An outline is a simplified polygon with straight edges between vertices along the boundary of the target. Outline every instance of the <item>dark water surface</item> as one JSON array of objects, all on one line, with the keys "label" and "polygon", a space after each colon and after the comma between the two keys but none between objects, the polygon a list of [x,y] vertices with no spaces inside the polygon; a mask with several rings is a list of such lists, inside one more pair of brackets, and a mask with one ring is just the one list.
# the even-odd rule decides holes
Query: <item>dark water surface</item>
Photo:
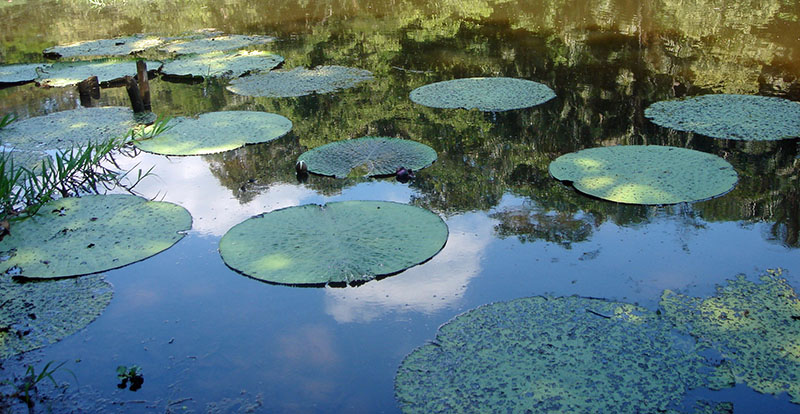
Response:
[{"label": "dark water surface", "polygon": [[[405,355],[434,337],[438,326],[458,314],[486,303],[533,295],[581,295],[625,301],[656,309],[664,288],[699,297],[712,294],[715,286],[742,272],[754,280],[767,269],[781,267],[792,287],[800,288],[800,164],[797,139],[762,144],[720,140],[659,128],[643,118],[644,107],[663,99],[707,93],[737,93],[779,96],[800,102],[800,14],[796,0],[684,1],[667,0],[419,1],[254,1],[210,0],[4,1],[0,8],[0,62],[39,62],[43,48],[71,42],[139,33],[170,35],[210,27],[229,33],[266,34],[279,38],[268,49],[285,57],[284,68],[337,64],[371,70],[375,80],[341,93],[285,99],[247,98],[228,93],[225,80],[191,84],[152,80],[154,113],[177,116],[220,110],[261,110],[280,114],[294,121],[293,133],[276,141],[213,156],[168,158],[144,153],[121,163],[155,170],[137,189],[144,195],[180,204],[191,212],[195,226],[184,240],[153,258],[106,273],[116,290],[108,310],[84,330],[46,348],[3,362],[2,377],[21,372],[25,364],[64,360],[79,382],[64,373],[56,376],[74,385],[53,403],[55,412],[364,412],[399,412],[393,393],[393,375]],[[219,239],[230,227],[251,216],[282,207],[347,199],[391,200],[423,206],[445,216],[451,235],[444,250],[429,262],[388,278],[349,288],[296,288],[266,284],[227,269],[217,251]],[[715,200],[667,207],[628,206],[585,197],[548,176],[547,165],[560,154],[602,145],[646,143],[686,147],[716,154],[731,162],[741,177],[735,190]],[[314,176],[302,184],[294,178],[293,163],[301,152],[328,142],[366,135],[398,136],[427,143],[439,152],[439,160],[406,185],[392,179],[342,180]],[[539,107],[497,114],[430,109],[409,102],[408,92],[426,83],[470,76],[510,76],[542,82],[557,91],[557,98]],[[14,112],[23,118],[79,107],[73,88],[43,90],[30,84],[0,90],[0,114]],[[786,396],[764,396],[739,385],[733,392],[694,392],[688,397],[734,402],[736,412],[799,412]],[[116,366],[141,365],[146,380],[140,391],[117,390]],[[101,105],[128,105],[124,89],[103,89]]]}]

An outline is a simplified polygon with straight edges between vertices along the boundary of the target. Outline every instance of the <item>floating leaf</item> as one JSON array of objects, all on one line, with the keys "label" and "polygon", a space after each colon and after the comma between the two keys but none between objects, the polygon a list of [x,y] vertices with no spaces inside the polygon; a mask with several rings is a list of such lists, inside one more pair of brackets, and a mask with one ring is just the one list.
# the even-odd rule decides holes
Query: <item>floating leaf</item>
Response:
[{"label": "floating leaf", "polygon": [[235,78],[247,73],[272,70],[284,61],[283,57],[271,53],[259,51],[241,51],[229,53],[217,52],[181,58],[166,62],[162,69],[162,73],[168,76],[197,77],[224,77]]},{"label": "floating leaf", "polygon": [[428,260],[442,249],[448,237],[447,226],[439,216],[427,210],[404,204],[379,201],[346,201],[329,203],[323,206],[311,204],[277,210],[248,219],[229,230],[220,240],[220,254],[227,265],[248,276],[269,282],[294,285],[311,285],[338,284],[367,281],[379,276],[393,274]]},{"label": "floating leaf", "polygon": [[410,98],[413,102],[426,106],[438,108],[454,108],[477,109],[481,111],[490,111],[497,112],[530,107],[542,104],[552,99],[556,96],[552,89],[543,84],[528,80],[502,77],[492,78],[464,78],[430,84],[414,89],[410,94]]},{"label": "floating leaf", "polygon": [[129,108],[119,107],[100,107],[98,108],[84,108],[51,113],[47,115],[15,121],[4,128],[0,129],[0,143],[4,146],[22,150],[40,151],[45,150],[65,150],[86,145],[91,142],[100,142],[125,135],[135,125],[133,112]]},{"label": "floating leaf", "polygon": [[42,162],[50,157],[47,153],[34,151],[3,151],[3,156],[7,157],[6,160],[10,159],[15,169],[20,168],[24,168],[31,170],[41,166]]},{"label": "floating leaf", "polygon": [[347,177],[353,170],[361,168],[362,176],[373,176],[394,174],[399,167],[415,170],[424,168],[432,164],[438,158],[435,150],[425,144],[405,139],[382,137],[363,137],[355,139],[333,142],[310,150],[300,155],[298,161],[306,161],[309,171],[318,174],[339,177]]},{"label": "floating leaf", "polygon": [[735,380],[763,393],[776,394],[788,392],[794,403],[800,404],[800,302],[796,293],[778,273],[760,276],[760,284],[749,281],[741,274],[734,280],[729,280],[727,286],[718,286],[716,295],[706,299],[691,297],[665,290],[660,304],[669,318],[684,332],[693,335],[706,347],[713,347],[719,351],[724,362],[719,369],[731,371]]},{"label": "floating leaf", "polygon": [[49,68],[50,65],[37,63],[32,64],[28,64],[6,65],[0,66],[0,84],[11,84],[29,82],[35,80],[39,75],[39,71]]},{"label": "floating leaf", "polygon": [[248,144],[271,141],[287,134],[292,129],[292,121],[280,115],[270,113],[253,111],[224,111],[202,114],[197,119],[178,117],[170,120],[167,125],[170,129],[154,138],[136,142],[136,146],[146,151],[166,155],[194,155],[209,154],[232,150]]},{"label": "floating leaf", "polygon": [[571,182],[578,191],[604,199],[621,203],[655,205],[697,201],[712,198],[728,192],[735,186],[739,176],[728,162],[717,156],[689,149],[665,146],[632,146],[597,147],[563,155],[549,165],[550,174],[558,180]]},{"label": "floating leaf", "polygon": [[54,278],[90,274],[120,267],[149,257],[170,247],[184,236],[184,232],[191,228],[191,215],[182,207],[166,202],[148,201],[140,197],[119,194],[86,196],[79,198],[65,198],[49,202],[42,207],[37,215],[14,225],[12,233],[0,241],[0,254],[5,260],[0,261],[0,272],[28,278]]},{"label": "floating leaf", "polygon": [[55,58],[63,57],[64,58],[98,56],[121,56],[128,55],[144,51],[144,50],[156,47],[164,43],[164,39],[159,37],[138,34],[130,36],[78,42],[66,45],[60,45],[51,47],[44,50],[43,53],[46,57]]},{"label": "floating leaf", "polygon": [[712,94],[681,99],[656,102],[645,110],[645,116],[657,125],[683,131],[689,131],[716,138],[739,140],[775,140],[800,137],[800,103],[780,98],[748,95],[722,94]]},{"label": "floating leaf", "polygon": [[648,310],[633,305],[578,297],[553,298],[531,297],[479,307],[457,317],[441,327],[434,342],[416,349],[403,360],[395,379],[396,397],[404,413],[451,413],[455,412],[496,413],[546,413],[553,412],[576,413],[663,412],[672,404],[680,403],[686,390],[704,385],[704,359],[694,352],[691,338],[679,337],[671,332],[672,325]]},{"label": "floating leaf", "polygon": [[224,51],[244,48],[256,45],[269,43],[274,41],[275,37],[266,36],[226,35],[188,40],[181,40],[167,45],[159,50],[169,53],[181,54],[203,54],[218,51]]},{"label": "floating leaf", "polygon": [[353,87],[359,83],[373,78],[371,72],[359,69],[337,66],[320,66],[310,70],[301,67],[288,71],[274,71],[242,77],[232,80],[227,89],[240,95],[259,97],[294,97],[308,95],[313,93],[322,94]]},{"label": "floating leaf", "polygon": [[[43,69],[41,75],[37,78],[37,82],[43,86],[52,87],[62,87],[74,85],[92,76],[97,76],[100,83],[105,84],[120,81],[126,76],[135,76],[137,73],[136,61],[132,60],[108,59],[101,60],[70,62],[61,62],[53,64],[51,67]],[[149,70],[156,70],[161,66],[161,62],[151,61],[145,61]]]},{"label": "floating leaf", "polygon": [[83,278],[20,283],[13,281],[7,277],[0,278],[0,300],[2,307],[0,314],[0,359],[6,359],[17,354],[39,348],[58,341],[82,329],[98,317],[109,304],[113,294],[112,287],[102,275],[93,275]]}]

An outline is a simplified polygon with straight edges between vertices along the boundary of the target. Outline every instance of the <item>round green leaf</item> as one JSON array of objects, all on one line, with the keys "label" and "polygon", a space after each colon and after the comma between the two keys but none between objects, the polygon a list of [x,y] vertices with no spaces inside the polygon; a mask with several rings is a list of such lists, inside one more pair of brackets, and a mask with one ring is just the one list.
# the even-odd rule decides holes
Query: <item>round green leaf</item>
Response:
[{"label": "round green leaf", "polygon": [[82,329],[98,317],[109,304],[113,294],[112,287],[102,275],[93,275],[82,278],[20,283],[13,281],[7,277],[0,278],[0,300],[2,307],[0,314],[0,359],[6,359],[17,354],[39,348],[58,341]]},{"label": "round green leaf", "polygon": [[719,196],[731,190],[738,182],[738,174],[728,162],[717,156],[689,149],[665,146],[631,146],[597,147],[563,155],[549,165],[550,174],[558,180],[571,182],[578,191],[600,198],[621,203],[653,205],[670,204],[703,200]]},{"label": "round green leaf", "polygon": [[282,137],[292,129],[292,121],[280,115],[270,113],[254,111],[224,111],[202,114],[197,119],[179,117],[171,119],[167,125],[171,128],[152,139],[137,141],[135,145],[145,151],[167,155],[196,155],[209,154],[232,150],[248,144],[266,142]]},{"label": "round green leaf", "polygon": [[552,89],[543,84],[528,80],[502,77],[493,78],[464,78],[430,84],[414,89],[410,94],[410,98],[413,102],[426,106],[437,108],[461,108],[497,112],[530,107],[542,104],[552,99],[556,96]]},{"label": "round green leaf", "polygon": [[309,171],[318,174],[339,177],[346,177],[353,171],[357,171],[362,176],[374,176],[395,174],[399,167],[415,170],[424,168],[432,164],[437,158],[435,150],[424,144],[405,139],[382,137],[364,137],[355,139],[333,142],[310,150],[300,155],[298,159],[306,162]]},{"label": "round green leaf", "polygon": [[217,52],[181,58],[166,62],[161,70],[163,74],[169,76],[196,77],[225,77],[234,78],[250,72],[267,71],[271,70],[283,62],[283,57],[271,53],[259,51],[240,51],[229,53]]},{"label": "round green leaf", "polygon": [[239,49],[256,45],[269,43],[274,41],[275,37],[266,36],[226,35],[221,36],[207,37],[196,39],[175,41],[158,50],[169,53],[173,53],[181,55],[186,54],[203,54],[212,52]]},{"label": "round green leaf", "polygon": [[295,285],[313,285],[340,284],[367,281],[379,276],[394,274],[428,260],[442,249],[448,237],[447,226],[439,216],[427,210],[404,204],[380,201],[346,201],[329,203],[323,206],[311,204],[281,209],[248,219],[229,230],[220,240],[220,254],[227,265],[248,276],[268,282]]},{"label": "round green leaf", "polygon": [[748,95],[722,94],[712,94],[681,99],[656,102],[645,110],[645,116],[657,125],[683,131],[693,132],[711,137],[738,140],[775,140],[800,137],[800,103],[780,98]]},{"label": "round green leaf", "polygon": [[38,71],[48,68],[50,65],[38,63],[33,64],[26,64],[6,65],[0,66],[0,84],[9,84],[29,82],[37,78],[39,75]]},{"label": "round green leaf", "polygon": [[322,94],[353,87],[359,83],[373,78],[371,72],[359,69],[337,66],[320,66],[310,70],[301,67],[288,71],[274,71],[242,77],[232,80],[227,89],[234,93],[241,95],[259,97],[295,97],[309,95],[313,93]]},{"label": "round green leaf", "polygon": [[464,412],[487,413],[574,413],[665,412],[669,405],[681,402],[684,392],[703,384],[703,358],[692,351],[693,340],[688,345],[671,332],[672,325],[646,309],[627,304],[577,297],[555,298],[531,297],[479,307],[455,318],[440,328],[435,341],[414,350],[401,363],[395,379],[396,397],[404,413],[443,413]]},{"label": "round green leaf", "polygon": [[138,34],[130,36],[107,39],[102,39],[72,43],[67,45],[60,45],[51,47],[44,50],[43,54],[48,57],[55,58],[65,58],[95,56],[122,56],[137,53],[152,48],[156,47],[164,43],[164,39],[159,37]]},{"label": "round green leaf", "polygon": [[65,150],[86,145],[91,142],[100,142],[123,136],[135,125],[134,114],[130,109],[122,107],[101,107],[97,108],[84,108],[51,113],[47,115],[15,121],[0,130],[0,142],[3,146],[23,150],[37,151],[48,150]]},{"label": "round green leaf", "polygon": [[0,241],[0,272],[28,278],[56,278],[90,274],[120,267],[147,258],[168,248],[182,238],[191,227],[191,215],[182,207],[166,202],[148,201],[140,197],[119,194],[86,196],[79,198],[64,198],[47,203],[31,218],[12,225],[10,234]]},{"label": "round green leaf", "polygon": [[[97,76],[100,84],[120,81],[126,76],[135,76],[137,73],[136,61],[132,60],[108,59],[101,60],[69,62],[62,62],[56,63],[49,67],[41,70],[41,73],[36,80],[40,85],[48,87],[62,87],[74,85],[92,76]],[[156,70],[161,66],[161,62],[151,61],[146,61],[148,70]]]}]

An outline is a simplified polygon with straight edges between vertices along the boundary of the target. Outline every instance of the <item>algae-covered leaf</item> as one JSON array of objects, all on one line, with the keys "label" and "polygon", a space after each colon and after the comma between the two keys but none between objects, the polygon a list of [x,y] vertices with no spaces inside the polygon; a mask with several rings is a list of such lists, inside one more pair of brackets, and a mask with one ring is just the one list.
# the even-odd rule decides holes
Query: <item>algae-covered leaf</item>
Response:
[{"label": "algae-covered leaf", "polygon": [[749,95],[723,94],[711,94],[680,99],[656,102],[645,110],[645,116],[657,125],[683,131],[689,131],[711,137],[736,140],[775,140],[800,137],[800,103],[781,98]]},{"label": "algae-covered leaf", "polygon": [[[136,60],[108,59],[71,62],[60,62],[54,64],[48,68],[44,68],[36,80],[40,85],[50,87],[62,87],[74,85],[92,76],[97,76],[100,83],[105,84],[122,80],[126,76],[135,76],[137,72]],[[156,70],[161,66],[161,62],[151,61],[146,61],[148,70]]]},{"label": "algae-covered leaf", "polygon": [[112,287],[102,275],[93,275],[82,278],[19,283],[8,277],[0,278],[0,355],[0,359],[5,359],[17,354],[39,348],[58,341],[82,329],[97,318],[109,304],[112,297]]},{"label": "algae-covered leaf", "polygon": [[44,56],[52,58],[91,57],[98,56],[122,56],[136,53],[159,46],[164,43],[165,39],[155,36],[148,36],[140,34],[130,36],[77,42],[65,45],[59,45],[48,48],[43,51]]},{"label": "algae-covered leaf", "polygon": [[171,119],[167,125],[170,129],[152,139],[137,141],[135,145],[145,151],[167,155],[194,155],[209,154],[232,150],[248,144],[271,141],[287,134],[292,129],[292,121],[280,115],[270,113],[254,111],[224,111],[202,114],[196,119],[179,117]]},{"label": "algae-covered leaf", "polygon": [[693,340],[672,334],[670,324],[654,313],[633,305],[602,300],[576,297],[551,298],[529,297],[482,306],[459,316],[439,328],[435,341],[418,348],[408,355],[401,364],[395,377],[395,395],[404,413],[443,413],[464,412],[487,413],[577,413],[664,412],[672,404],[680,403],[685,391],[703,385],[704,366],[702,357],[693,351]]},{"label": "algae-covered leaf", "polygon": [[578,191],[600,198],[620,203],[654,205],[671,204],[709,199],[726,193],[734,187],[739,179],[737,173],[727,161],[715,155],[678,147],[633,145],[627,146],[597,147],[563,155],[550,164],[549,171],[555,179],[571,182]]},{"label": "algae-covered leaf", "polygon": [[38,77],[40,71],[49,67],[51,65],[39,63],[35,63],[31,64],[4,65],[0,66],[0,85],[5,84],[11,84],[28,82],[32,81]]},{"label": "algae-covered leaf", "polygon": [[125,135],[135,124],[133,112],[129,108],[119,107],[100,107],[96,108],[85,108],[56,112],[46,115],[15,121],[4,128],[0,129],[0,142],[3,146],[23,150],[37,151],[48,150],[66,150],[76,147],[80,147],[92,142],[101,142]]},{"label": "algae-covered leaf", "polygon": [[120,267],[147,258],[168,248],[182,238],[191,227],[191,215],[182,207],[168,202],[148,201],[135,195],[97,195],[55,200],[43,205],[38,214],[24,221],[15,224],[12,232],[0,241],[0,272],[28,278],[56,278],[90,274]]},{"label": "algae-covered leaf", "polygon": [[276,39],[270,36],[254,35],[237,35],[223,35],[210,37],[206,37],[184,40],[180,40],[170,43],[159,49],[164,52],[173,53],[180,55],[187,54],[203,54],[218,51],[224,51],[244,48],[272,42]]},{"label": "algae-covered leaf", "polygon": [[413,102],[426,106],[437,108],[457,108],[474,109],[497,112],[530,107],[542,104],[552,99],[556,96],[552,89],[543,84],[529,80],[501,77],[492,78],[465,78],[433,83],[414,89],[410,94],[410,98]]},{"label": "algae-covered leaf", "polygon": [[232,80],[227,89],[234,93],[245,96],[264,97],[295,97],[309,95],[313,93],[322,94],[353,87],[359,83],[373,78],[371,72],[360,69],[337,66],[320,66],[310,70],[301,67],[286,71],[274,71],[246,76]]},{"label": "algae-covered leaf", "polygon": [[364,166],[361,176],[374,176],[394,174],[399,167],[415,170],[424,168],[432,164],[438,158],[435,150],[425,144],[405,139],[382,137],[364,137],[355,139],[333,142],[310,150],[300,155],[298,159],[306,162],[309,171],[318,174],[339,177],[347,177],[353,169]]},{"label": "algae-covered leaf", "polygon": [[719,286],[715,295],[708,298],[691,297],[666,290],[662,296],[660,305],[666,315],[684,332],[697,337],[700,343],[718,350],[725,362],[721,368],[731,371],[736,382],[745,384],[759,392],[773,394],[788,392],[794,403],[800,404],[800,301],[795,291],[777,272],[760,276],[760,283],[748,281],[742,274],[729,281],[726,286]]},{"label": "algae-covered leaf", "polygon": [[163,75],[182,77],[224,77],[235,78],[251,72],[269,71],[276,67],[284,61],[283,57],[268,52],[258,51],[240,51],[228,53],[217,52],[178,58],[165,63],[162,69]]},{"label": "algae-covered leaf", "polygon": [[368,281],[378,276],[393,274],[426,261],[435,255],[443,248],[448,236],[447,226],[438,215],[419,207],[383,201],[345,201],[329,203],[323,206],[312,204],[281,209],[248,219],[229,230],[220,240],[220,254],[228,266],[250,277],[274,283],[296,285],[314,285],[339,284]]}]

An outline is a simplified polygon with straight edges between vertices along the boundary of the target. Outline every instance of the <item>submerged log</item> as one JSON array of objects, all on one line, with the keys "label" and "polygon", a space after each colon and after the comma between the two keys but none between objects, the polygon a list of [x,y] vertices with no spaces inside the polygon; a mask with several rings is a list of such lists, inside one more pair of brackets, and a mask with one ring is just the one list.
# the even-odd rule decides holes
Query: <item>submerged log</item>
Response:
[{"label": "submerged log", "polygon": [[148,75],[146,63],[144,60],[138,60],[137,63],[137,74],[139,91],[143,105],[145,111],[151,111],[150,91]]},{"label": "submerged log", "polygon": [[76,84],[80,99],[80,102],[83,107],[92,107],[93,105],[92,99],[100,99],[100,94],[99,81],[97,76],[92,76]]},{"label": "submerged log", "polygon": [[134,113],[140,113],[145,112],[145,110],[137,83],[131,76],[125,76],[124,80],[128,96],[130,100],[132,109],[133,109]]}]

